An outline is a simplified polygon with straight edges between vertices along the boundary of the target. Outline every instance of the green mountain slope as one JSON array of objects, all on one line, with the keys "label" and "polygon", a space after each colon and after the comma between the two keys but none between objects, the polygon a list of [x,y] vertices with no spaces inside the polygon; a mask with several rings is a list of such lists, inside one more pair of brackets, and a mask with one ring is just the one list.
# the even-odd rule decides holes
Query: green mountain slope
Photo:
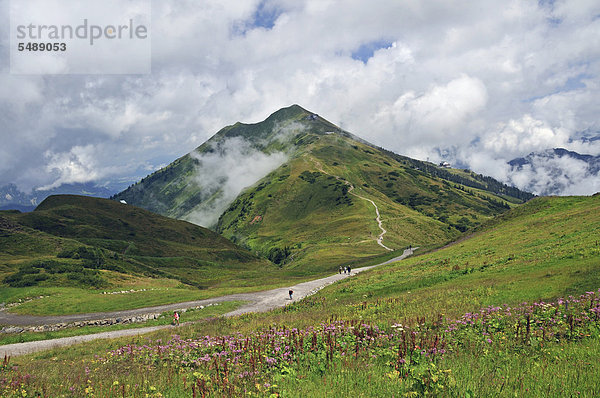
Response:
[{"label": "green mountain slope", "polygon": [[[452,182],[415,168],[412,163],[338,133],[322,135],[307,133],[301,139],[308,141],[293,159],[242,193],[222,215],[216,230],[236,242],[271,256],[272,260],[288,247],[289,256],[281,261],[291,264],[317,268],[336,265],[364,257],[385,253],[387,248],[398,249],[409,246],[429,246],[444,243],[457,237],[461,233],[510,208],[510,203],[495,193]],[[376,220],[375,207],[371,201],[377,206],[382,224],[381,229]],[[384,229],[383,246],[376,242]]]},{"label": "green mountain slope", "polygon": [[109,285],[110,279],[102,276],[102,270],[127,274],[176,279],[188,285],[199,287],[209,287],[232,279],[240,273],[265,272],[275,267],[211,231],[190,223],[161,216],[145,210],[106,199],[69,195],[50,196],[32,213],[2,212],[0,216],[0,270],[5,277],[4,282],[11,286],[90,286],[100,287]]},{"label": "green mountain slope", "polygon": [[[438,168],[433,164],[404,157],[374,146],[343,130],[319,116],[294,105],[276,112],[263,122],[255,124],[237,124],[224,128],[202,146],[114,197],[163,214],[211,226],[228,238],[268,257],[275,263],[302,266],[303,271],[333,269],[339,265],[370,256],[377,256],[410,245],[437,245],[448,241],[469,229],[523,201],[530,199],[532,195],[469,171]],[[247,170],[260,169],[263,173],[252,173],[251,178],[242,178],[236,172],[219,174],[218,166],[226,170],[234,168],[236,164]],[[376,219],[376,205],[380,215],[381,227]],[[235,144],[244,149],[236,152]],[[230,182],[244,180],[237,185]]]},{"label": "green mountain slope", "polygon": [[360,302],[365,294],[371,300],[397,298],[394,304],[386,305],[370,315],[378,320],[411,318],[427,314],[433,317],[438,313],[454,316],[483,307],[505,304],[512,305],[527,301],[551,301],[561,297],[576,296],[587,291],[597,291],[600,286],[600,247],[598,236],[600,229],[600,194],[593,197],[549,197],[537,198],[494,219],[482,226],[471,236],[441,249],[378,268],[351,281],[344,281],[327,291],[340,302],[339,311],[346,312],[348,302]]},{"label": "green mountain slope", "polygon": [[[114,196],[113,199],[124,200],[131,204],[171,217],[183,219],[194,219],[193,215],[202,211],[212,211],[216,202],[222,197],[224,184],[231,176],[219,173],[226,170],[221,170],[222,158],[232,156],[232,161],[257,160],[251,156],[257,153],[268,154],[281,154],[281,164],[294,145],[301,144],[293,140],[294,135],[306,127],[306,118],[309,113],[297,105],[278,111],[261,123],[253,124],[238,123],[224,128],[195,150],[143,179],[126,190]],[[310,126],[317,131],[324,132],[336,127],[324,120]],[[213,224],[229,202],[217,207]],[[232,199],[245,187],[254,183],[259,178],[255,178],[246,185],[242,183]],[[241,147],[241,152],[237,153],[237,148],[231,147]],[[216,181],[212,180],[216,172]],[[212,164],[213,159],[218,164]],[[251,168],[255,165],[246,165]]]}]

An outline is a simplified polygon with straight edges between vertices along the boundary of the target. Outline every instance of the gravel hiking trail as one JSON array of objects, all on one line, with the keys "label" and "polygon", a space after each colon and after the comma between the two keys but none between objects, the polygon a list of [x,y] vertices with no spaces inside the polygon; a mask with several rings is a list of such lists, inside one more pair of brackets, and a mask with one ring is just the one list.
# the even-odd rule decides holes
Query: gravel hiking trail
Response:
[{"label": "gravel hiking trail", "polygon": [[[331,276],[287,287],[252,293],[235,294],[209,299],[122,311],[58,316],[32,316],[13,314],[0,311],[0,324],[15,325],[41,325],[122,317],[179,310],[210,304],[228,301],[245,301],[243,305],[235,310],[222,315],[228,317],[254,312],[264,312],[281,307],[304,298],[335,282],[348,277],[352,275],[338,273]],[[0,345],[0,358],[7,356],[13,357],[39,351],[82,343],[92,340],[114,338],[128,336],[135,336],[163,329],[175,327],[170,325],[157,326],[104,332],[93,334],[5,345]],[[401,260],[413,254],[416,247],[404,250],[402,255],[377,265],[358,268],[351,271],[353,275],[372,268]],[[289,299],[288,290],[293,289],[293,300]],[[189,322],[181,325],[193,323]]]},{"label": "gravel hiking trail", "polygon": [[382,231],[379,235],[376,240],[377,244],[389,251],[393,251],[395,250],[388,247],[383,244],[383,240],[384,236],[387,232],[383,227],[381,218],[380,213],[378,207],[374,201],[358,194],[353,192],[354,188],[355,188],[353,184],[339,176],[331,174],[324,170],[320,162],[317,160],[311,157],[311,159],[319,171],[325,174],[333,177],[338,180],[343,182],[349,187],[347,192],[352,195],[369,202],[374,206],[376,214],[376,220],[378,224],[379,229]]}]

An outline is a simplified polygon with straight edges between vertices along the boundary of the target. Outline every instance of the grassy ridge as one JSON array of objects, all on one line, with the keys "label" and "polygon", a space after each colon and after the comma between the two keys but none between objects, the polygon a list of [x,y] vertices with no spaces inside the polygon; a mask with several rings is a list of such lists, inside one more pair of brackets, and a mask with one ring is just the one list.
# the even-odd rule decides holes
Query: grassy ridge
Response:
[{"label": "grassy ridge", "polygon": [[[213,232],[193,224],[160,216],[139,208],[104,199],[67,195],[48,197],[34,212],[21,214],[7,213],[3,217],[7,224],[2,241],[5,254],[10,255],[3,262],[17,261],[20,255],[25,260],[34,257],[55,256],[61,264],[80,263],[87,268],[97,268],[129,273],[168,277],[178,279],[187,284],[199,286],[215,285],[204,269],[211,269],[217,279],[220,275],[215,270],[222,268],[225,274],[256,268],[269,268],[268,263]],[[196,268],[198,273],[188,272]]]},{"label": "grassy ridge", "polygon": [[[0,302],[11,303],[37,298],[12,309],[24,313],[49,314],[76,313],[134,308],[210,297],[289,284],[289,277],[272,264],[239,247],[216,233],[193,224],[160,216],[142,209],[105,199],[65,195],[48,197],[33,213],[0,212],[0,281],[4,282],[0,294]],[[98,290],[149,289],[135,301],[116,295],[103,296],[103,300],[98,300]]]},{"label": "grassy ridge", "polygon": [[[563,197],[559,198],[538,198],[493,220],[468,239],[436,251],[407,259],[401,262],[383,266],[350,280],[346,280],[326,289],[323,293],[328,300],[337,303],[325,311],[338,316],[353,316],[358,312],[365,318],[379,322],[413,318],[424,313],[456,316],[482,307],[504,303],[513,304],[523,301],[550,300],[591,290],[597,290],[600,286],[598,233],[600,229],[600,197]],[[394,299],[393,303],[383,303],[388,299]]]},{"label": "grassy ridge", "polygon": [[[380,267],[339,282],[318,292],[319,302],[294,305],[277,315],[271,315],[271,322],[301,326],[310,325],[333,318],[352,319],[359,318],[380,324],[389,324],[422,316],[436,317],[440,314],[455,316],[487,306],[541,300],[548,301],[573,294],[597,290],[600,285],[599,241],[600,221],[600,196],[590,197],[563,197],[537,198],[491,221],[470,237],[444,248]],[[259,327],[263,320],[259,317],[254,327]]]},{"label": "grassy ridge", "polygon": [[[374,200],[378,207],[387,233],[384,237],[385,246],[401,250],[409,245],[425,247],[439,245],[456,238],[463,232],[486,221],[510,208],[513,204],[490,192],[468,187],[437,178],[414,168],[413,165],[339,133],[321,135],[306,133],[297,139],[309,141],[290,161],[264,178],[241,194],[222,215],[216,230],[235,242],[266,255],[277,249],[289,248],[288,256],[281,263],[298,270],[336,269],[339,264],[386,252],[375,240],[381,232],[375,220],[375,209],[371,203],[355,195]],[[346,182],[355,187],[351,192]]]},{"label": "grassy ridge", "polygon": [[125,252],[129,255],[142,255],[158,257],[184,256],[188,254],[196,254],[201,251],[206,254],[206,260],[231,260],[235,262],[257,260],[252,255],[211,231],[193,224],[159,216],[137,207],[125,205],[112,201],[95,198],[70,195],[50,196],[33,212],[21,214],[16,217],[21,224],[58,236],[77,240],[119,252]]}]

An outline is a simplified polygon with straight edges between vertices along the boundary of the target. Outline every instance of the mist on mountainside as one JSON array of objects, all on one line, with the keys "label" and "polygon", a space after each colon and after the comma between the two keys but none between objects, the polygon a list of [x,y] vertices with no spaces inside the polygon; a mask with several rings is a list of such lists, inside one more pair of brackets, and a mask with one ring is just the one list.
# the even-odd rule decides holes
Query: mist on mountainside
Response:
[{"label": "mist on mountainside", "polygon": [[198,154],[193,152],[192,156],[198,161],[198,169],[194,181],[202,187],[206,200],[194,209],[186,218],[189,221],[202,226],[209,227],[215,224],[222,213],[226,208],[239,194],[245,188],[249,187],[261,178],[287,161],[287,155],[283,152],[276,152],[269,154],[264,153],[256,149],[246,140],[240,137],[233,137],[222,142],[217,150],[213,152]]},{"label": "mist on mountainside", "polygon": [[[256,144],[241,136],[229,137],[213,144],[209,150],[201,153],[192,152],[191,156],[197,161],[197,165],[194,182],[202,188],[202,203],[195,207],[184,219],[205,227],[214,226],[223,212],[244,189],[251,186],[287,161],[289,157],[289,143],[295,135],[306,130],[306,125],[297,122],[286,125],[276,124],[273,129],[275,135],[267,140],[261,140]],[[262,150],[272,144],[280,144],[286,149],[268,152]]]}]

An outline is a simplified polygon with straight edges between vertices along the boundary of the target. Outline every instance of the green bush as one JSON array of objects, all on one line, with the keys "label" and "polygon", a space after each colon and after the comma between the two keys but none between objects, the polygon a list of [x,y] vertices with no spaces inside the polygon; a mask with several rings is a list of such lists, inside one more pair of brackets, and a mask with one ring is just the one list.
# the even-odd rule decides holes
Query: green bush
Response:
[{"label": "green bush", "polygon": [[80,246],[74,249],[64,249],[56,256],[59,258],[63,258],[82,259],[87,260],[86,264],[90,264],[90,268],[100,268],[105,262],[105,257],[103,249],[93,248],[84,246]]},{"label": "green bush", "polygon": [[300,174],[299,178],[311,184],[313,184],[316,180],[318,178],[321,176],[321,172],[315,172],[305,171]]},{"label": "green bush", "polygon": [[40,282],[48,279],[48,274],[26,274],[19,272],[16,273],[9,276],[4,279],[4,283],[5,283],[12,287],[24,287],[35,286]]},{"label": "green bush", "polygon": [[282,265],[291,254],[291,250],[287,245],[283,248],[276,247],[270,249],[267,258],[272,262],[279,265]]},{"label": "green bush", "polygon": [[43,260],[21,265],[18,271],[6,277],[3,282],[12,287],[22,287],[35,286],[44,281],[48,281],[53,282],[57,285],[64,285],[64,278],[86,287],[99,287],[106,284],[103,278],[99,275],[97,270],[89,268],[95,268],[93,262],[91,267],[85,267],[90,260],[84,260],[82,264],[74,263],[62,263],[58,261],[50,260]]}]

